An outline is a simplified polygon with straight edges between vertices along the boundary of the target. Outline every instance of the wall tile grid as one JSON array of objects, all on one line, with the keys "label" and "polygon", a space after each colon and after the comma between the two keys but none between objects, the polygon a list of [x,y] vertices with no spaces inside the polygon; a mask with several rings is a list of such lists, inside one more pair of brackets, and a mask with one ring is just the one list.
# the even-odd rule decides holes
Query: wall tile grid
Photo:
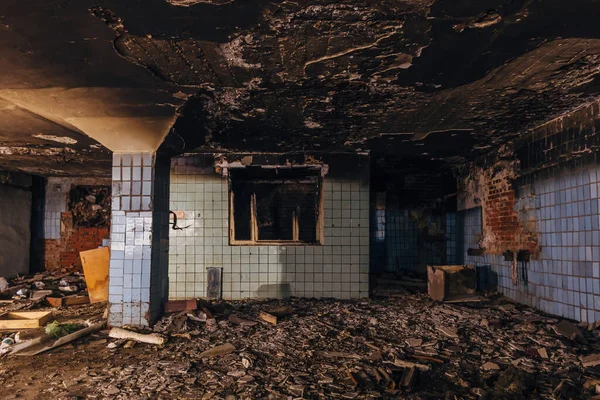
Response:
[{"label": "wall tile grid", "polygon": [[[421,240],[421,244],[418,248],[419,258],[421,262],[422,272],[425,272],[426,265],[435,265],[448,264],[446,260],[446,253],[445,242],[443,241],[432,239]],[[427,215],[425,223],[430,231],[428,232],[436,232],[443,231],[445,234],[444,227],[445,224],[441,215]]]},{"label": "wall tile grid", "polygon": [[457,256],[457,229],[456,225],[457,219],[457,214],[454,212],[447,212],[446,215],[445,227],[446,243],[446,264],[450,265],[458,263]]},{"label": "wall tile grid", "polygon": [[[167,204],[164,186],[168,186],[168,180],[154,185],[154,156],[150,153],[140,153],[136,154],[113,154],[112,214],[111,237],[111,257],[109,275],[109,296],[110,310],[109,323],[118,326],[130,324],[137,325],[148,325],[159,312],[163,302],[157,299],[150,311],[151,296],[166,290],[166,283],[160,282],[161,269],[155,263],[159,260],[161,247],[160,233],[153,236],[154,227],[168,224],[168,211],[164,205],[159,216],[153,208],[152,196],[156,185],[157,203]],[[167,249],[166,242],[161,244],[164,253]],[[164,269],[166,269],[166,256],[164,261]]]},{"label": "wall tile grid", "polygon": [[386,220],[385,208],[377,208],[373,202],[371,205],[372,212],[371,212],[370,235],[370,260],[371,272],[376,274],[385,272],[386,262],[385,234]]},{"label": "wall tile grid", "polygon": [[386,211],[385,229],[386,251],[387,255],[386,266],[386,272],[396,272],[403,269],[413,269],[419,261],[417,252],[418,246],[418,230],[416,222],[411,219],[409,210],[405,209],[404,210],[391,207],[388,205]]},{"label": "wall tile grid", "polygon": [[462,228],[460,232],[463,234],[462,241],[464,245],[463,254],[462,253],[463,259],[467,256],[467,250],[470,248],[479,248],[479,241],[481,240],[483,228],[482,215],[482,207],[477,207],[471,209],[459,211],[458,215]]},{"label": "wall tile grid", "polygon": [[48,178],[46,186],[44,217],[44,239],[60,239],[61,235],[61,214],[67,211],[67,199],[71,186],[70,182],[60,178]]},{"label": "wall tile grid", "polygon": [[324,224],[324,244],[315,246],[230,246],[228,235],[228,181],[202,164],[202,158],[184,157],[172,160],[171,177],[171,210],[184,214],[182,219],[178,219],[177,224],[184,229],[170,231],[169,264],[169,299],[181,299],[206,296],[206,267],[223,267],[223,298],[236,299],[254,297],[281,297],[288,296],[351,298],[369,297],[369,195],[368,176],[351,180],[324,178],[323,184]]},{"label": "wall tile grid", "polygon": [[[421,274],[426,273],[426,265],[443,265],[446,261],[445,243],[439,241],[423,239],[419,231],[419,223],[414,219],[417,215],[427,227],[434,230],[443,229],[444,225],[440,217],[431,215],[421,215],[419,210],[402,209],[396,208],[388,203],[388,208],[386,209],[385,246],[387,255],[386,266],[386,272],[397,272],[401,270],[409,270]],[[414,217],[410,212],[415,211]]]},{"label": "wall tile grid", "polygon": [[600,321],[600,241],[599,188],[600,168],[595,166],[573,172],[565,172],[560,176],[538,181],[526,186],[519,187],[515,211],[528,210],[526,214],[519,212],[519,219],[527,218],[535,221],[541,253],[538,259],[532,260],[527,264],[528,278],[527,286],[521,279],[516,287],[511,280],[511,261],[505,261],[502,255],[469,256],[465,253],[469,247],[477,248],[479,238],[482,232],[480,208],[460,212],[465,231],[463,252],[466,262],[481,265],[491,265],[493,271],[497,274],[499,290],[507,296],[519,302],[535,307],[552,314],[587,322]]}]

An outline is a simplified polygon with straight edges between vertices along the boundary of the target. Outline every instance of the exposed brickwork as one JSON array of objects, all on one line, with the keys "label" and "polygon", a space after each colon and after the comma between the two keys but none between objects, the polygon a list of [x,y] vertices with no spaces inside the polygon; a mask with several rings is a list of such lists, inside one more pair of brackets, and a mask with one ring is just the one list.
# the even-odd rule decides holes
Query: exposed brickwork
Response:
[{"label": "exposed brickwork", "polygon": [[[44,269],[49,270],[62,270],[74,271],[81,270],[79,252],[94,249],[102,245],[102,240],[110,238],[110,180],[93,178],[49,178],[46,186],[44,244]],[[73,219],[73,210],[76,214]],[[77,222],[74,227],[74,218]]]},{"label": "exposed brickwork", "polygon": [[508,251],[528,250],[532,253],[536,253],[538,245],[535,229],[528,220],[520,220],[515,203],[515,193],[511,181],[511,177],[505,173],[500,173],[499,175],[492,177],[484,188],[484,207],[483,211],[484,223],[484,234],[482,246],[491,254],[499,254]]},{"label": "exposed brickwork", "polygon": [[89,228],[85,227],[73,228],[72,217],[71,212],[65,212],[61,214],[61,239],[45,239],[45,270],[56,270],[81,271],[81,263],[79,253],[86,250],[94,249],[102,245],[102,240],[109,237],[110,228],[106,227],[98,228]]},{"label": "exposed brickwork", "polygon": [[[535,256],[539,251],[535,222],[535,211],[534,206],[522,201],[515,203],[515,191],[512,183],[515,177],[515,166],[513,162],[501,161],[491,166],[483,168],[476,167],[471,170],[467,178],[462,181],[459,185],[462,189],[475,186],[479,188],[473,196],[478,198],[468,199],[459,199],[459,204],[474,206],[478,205],[482,207],[483,225],[483,233],[479,243],[481,248],[485,249],[487,254],[501,254],[509,250],[515,252],[521,250],[528,250]],[[465,196],[471,195],[468,191],[458,190]]]},{"label": "exposed brickwork", "polygon": [[[475,264],[486,272],[488,284],[496,285],[500,292],[518,302],[530,305],[552,314],[585,322],[600,322],[600,223],[598,218],[600,174],[598,151],[600,126],[599,105],[594,103],[548,122],[495,152],[491,152],[477,161],[477,167],[472,164],[459,180],[458,207],[466,212],[462,213],[461,226],[464,230],[462,251],[464,262]],[[516,263],[501,256],[502,249],[524,248],[534,251],[530,262]],[[468,254],[468,248],[486,247],[486,254]]]},{"label": "exposed brickwork", "polygon": [[44,239],[44,269],[49,270],[53,270],[60,269],[60,261],[61,243],[61,239]]}]

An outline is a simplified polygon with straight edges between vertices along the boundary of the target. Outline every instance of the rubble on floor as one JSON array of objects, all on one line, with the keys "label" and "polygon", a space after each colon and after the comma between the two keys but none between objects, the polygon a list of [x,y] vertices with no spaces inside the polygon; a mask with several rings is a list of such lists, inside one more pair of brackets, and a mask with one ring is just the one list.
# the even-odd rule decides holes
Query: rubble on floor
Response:
[{"label": "rubble on floor", "polygon": [[0,285],[2,289],[0,292],[0,308],[4,311],[12,311],[34,309],[48,304],[54,306],[59,306],[77,304],[83,304],[89,301],[85,279],[83,274],[77,273],[60,274],[60,273],[43,272],[30,276],[24,276],[13,279],[9,282],[5,278],[0,278],[4,284]]},{"label": "rubble on floor", "polygon": [[[43,385],[42,393],[54,396],[76,395],[82,398],[131,398],[268,399],[314,398],[367,399],[371,398],[458,399],[588,398],[595,395],[600,379],[600,368],[596,366],[600,349],[600,332],[595,325],[580,325],[543,315],[530,308],[510,303],[502,297],[491,297],[477,303],[446,304],[433,301],[424,294],[405,293],[402,297],[366,300],[299,299],[229,302],[197,301],[196,307],[165,315],[153,328],[125,327],[108,336],[108,330],[99,331],[48,353],[44,361],[51,370],[53,363],[62,363],[61,377],[42,378],[37,384]],[[10,357],[3,360],[5,371],[28,369],[22,358]],[[270,313],[286,310],[276,324],[261,319],[261,313]],[[57,315],[76,309],[102,311],[97,304],[58,309]],[[162,345],[143,343],[157,337],[166,339]],[[70,363],[79,366],[68,373]],[[52,383],[57,379],[65,385]]]},{"label": "rubble on floor", "polygon": [[69,210],[72,215],[74,227],[100,227],[109,226],[110,222],[111,200],[111,192],[110,187],[94,186],[77,186],[72,188],[69,194]]},{"label": "rubble on floor", "polygon": [[[4,278],[0,279],[3,289],[0,293],[0,333],[2,333],[3,344],[0,348],[0,355],[13,354],[25,354],[32,355],[53,349],[102,328],[106,323],[101,314],[96,317],[95,325],[89,321],[85,321],[77,319],[67,323],[60,323],[56,320],[58,307],[66,307],[89,304],[86,284],[83,276],[79,274],[59,274],[46,272],[30,276],[18,277],[9,281]],[[82,310],[71,310],[75,317],[79,316]],[[65,313],[60,317],[64,320],[68,318]],[[106,309],[106,302],[100,306]],[[98,326],[100,320],[104,323]],[[94,325],[96,329],[89,329]],[[84,308],[84,313],[89,309]]]},{"label": "rubble on floor", "polygon": [[391,273],[385,273],[376,279],[377,285],[374,289],[374,295],[378,297],[401,297],[405,295],[407,291],[414,293],[420,293],[427,290],[427,280],[422,277],[415,274],[411,271],[403,271],[397,274]]}]

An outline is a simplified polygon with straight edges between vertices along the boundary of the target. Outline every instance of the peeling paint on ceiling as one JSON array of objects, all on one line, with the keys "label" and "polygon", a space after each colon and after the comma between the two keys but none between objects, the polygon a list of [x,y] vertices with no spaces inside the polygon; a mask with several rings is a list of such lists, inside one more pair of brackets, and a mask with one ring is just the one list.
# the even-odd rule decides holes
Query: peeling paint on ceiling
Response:
[{"label": "peeling paint on ceiling", "polygon": [[[384,0],[309,1],[147,0],[142,4],[110,0],[65,2],[60,9],[39,0],[34,8],[11,1],[0,5],[3,27],[0,67],[5,72],[0,78],[0,119],[17,121],[17,111],[31,117],[0,131],[0,147],[30,147],[22,140],[40,134],[76,140],[76,144],[62,143],[75,151],[75,157],[90,157],[79,148],[98,151],[105,163],[110,162],[109,150],[155,150],[166,136],[165,146],[175,153],[195,149],[222,151],[354,151],[371,150],[386,157],[397,156],[409,163],[434,162],[459,163],[600,96],[600,33],[594,23],[600,2],[591,0],[533,2],[529,0]],[[49,145],[38,136],[34,146]],[[26,6],[29,12],[16,12]]]}]

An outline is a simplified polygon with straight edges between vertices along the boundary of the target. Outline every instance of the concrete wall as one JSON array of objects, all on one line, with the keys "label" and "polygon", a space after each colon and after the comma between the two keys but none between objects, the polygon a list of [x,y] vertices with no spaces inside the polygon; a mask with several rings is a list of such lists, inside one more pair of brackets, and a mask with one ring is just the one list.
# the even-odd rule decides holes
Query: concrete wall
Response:
[{"label": "concrete wall", "polygon": [[537,241],[538,253],[530,262],[525,264],[527,279],[523,279],[521,262],[517,264],[517,283],[513,283],[513,262],[504,260],[502,254],[487,254],[483,256],[467,256],[467,248],[478,248],[486,230],[485,215],[489,207],[484,201],[482,207],[470,208],[459,213],[464,232],[464,245],[462,249],[465,262],[482,266],[489,265],[498,281],[498,291],[517,301],[532,306],[549,313],[581,321],[591,322],[600,320],[600,217],[599,213],[600,193],[600,167],[592,165],[575,171],[565,171],[552,177],[515,187],[515,201],[504,200],[517,215],[521,224],[530,224],[528,228]]},{"label": "concrete wall", "polygon": [[30,229],[31,207],[32,196],[31,191],[31,176],[19,176],[19,179],[12,179],[6,184],[0,184],[0,276],[8,278],[14,277],[18,274],[26,274],[29,272],[30,254],[30,244],[31,234]]},{"label": "concrete wall", "polygon": [[368,297],[369,247],[369,157],[361,157],[360,162],[332,163],[328,164],[329,171],[323,180],[324,228],[324,243],[320,245],[292,246],[230,246],[228,235],[228,180],[215,172],[212,159],[197,156],[176,158],[172,161],[170,195],[171,209],[183,217],[177,219],[177,225],[186,229],[170,230],[169,267],[169,298],[176,299],[206,296],[206,267],[219,267],[223,268],[223,297],[230,299],[291,296],[349,298]]}]

